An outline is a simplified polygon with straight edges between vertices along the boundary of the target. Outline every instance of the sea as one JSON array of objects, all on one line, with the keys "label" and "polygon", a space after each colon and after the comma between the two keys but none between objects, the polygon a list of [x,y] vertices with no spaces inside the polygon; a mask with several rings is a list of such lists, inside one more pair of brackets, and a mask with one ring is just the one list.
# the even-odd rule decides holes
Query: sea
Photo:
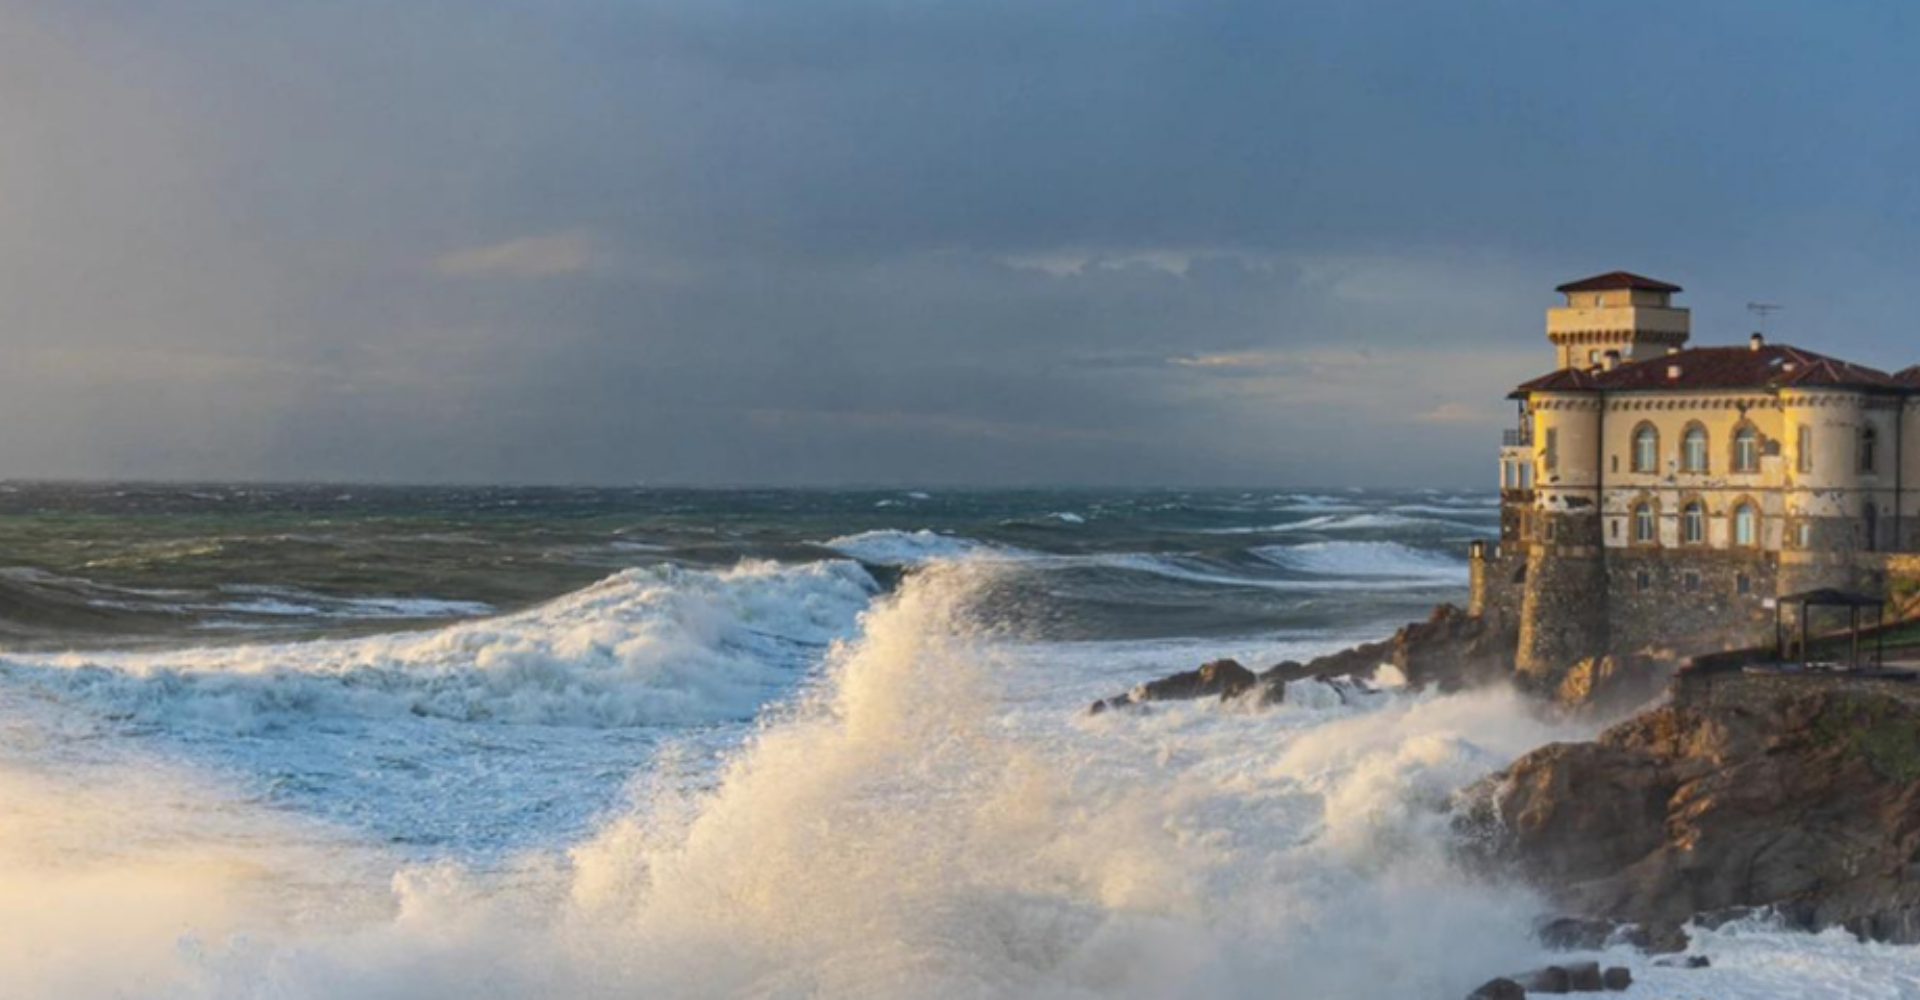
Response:
[{"label": "sea", "polygon": [[[1412,692],[1389,667],[1359,696],[1302,687],[1271,710],[1208,700],[1089,715],[1090,702],[1222,656],[1258,669],[1379,638],[1467,592],[1466,546],[1496,532],[1497,498],[1459,490],[728,490],[0,483],[0,998],[163,998],[1460,998],[1488,978],[1557,961],[1530,933],[1549,907],[1527,887],[1470,876],[1451,861],[1456,793],[1532,749],[1599,729],[1544,716],[1509,692]],[[1683,971],[1619,948],[1592,957],[1633,970],[1632,998],[1920,997],[1916,950],[1782,931],[1759,919],[1694,935],[1709,968]]]}]

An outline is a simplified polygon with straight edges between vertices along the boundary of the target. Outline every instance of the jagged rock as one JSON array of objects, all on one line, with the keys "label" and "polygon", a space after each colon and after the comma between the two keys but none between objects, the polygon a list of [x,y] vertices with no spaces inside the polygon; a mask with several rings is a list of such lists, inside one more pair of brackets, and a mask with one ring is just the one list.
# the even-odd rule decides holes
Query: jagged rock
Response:
[{"label": "jagged rock", "polygon": [[1565,966],[1568,976],[1569,989],[1574,992],[1597,992],[1603,989],[1603,974],[1597,962],[1591,961],[1584,961],[1569,964]]},{"label": "jagged rock", "polygon": [[1214,696],[1224,699],[1233,698],[1255,687],[1259,678],[1235,660],[1222,659],[1203,664],[1200,668],[1138,685],[1127,694],[1094,702],[1089,709],[1089,714],[1097,715],[1109,710],[1156,701],[1185,700]]},{"label": "jagged rock", "polygon": [[1377,689],[1360,679],[1348,677],[1312,677],[1292,682],[1284,688],[1286,701],[1320,709],[1358,704],[1379,693]]},{"label": "jagged rock", "polygon": [[1654,948],[1685,947],[1677,929],[1696,915],[1738,907],[1777,906],[1787,923],[1812,927],[1844,926],[1899,942],[1920,936],[1920,875],[1913,862],[1920,854],[1920,686],[1842,677],[1769,677],[1734,674],[1681,679],[1671,702],[1611,728],[1592,743],[1552,745],[1535,751],[1470,792],[1465,815],[1471,853],[1485,862],[1519,871],[1572,912],[1649,926]]},{"label": "jagged rock", "polygon": [[1527,994],[1565,994],[1571,991],[1571,976],[1566,968],[1559,966],[1549,966],[1524,975],[1518,979]]},{"label": "jagged rock", "polygon": [[1694,970],[1711,967],[1711,960],[1705,955],[1690,955],[1688,956],[1674,956],[1656,960],[1654,964],[1664,968],[1670,968]]},{"label": "jagged rock", "polygon": [[1496,978],[1484,984],[1467,996],[1466,1000],[1525,1000],[1526,991],[1520,984],[1509,978]]},{"label": "jagged rock", "polygon": [[1253,687],[1257,679],[1252,672],[1234,660],[1223,659],[1205,663],[1197,670],[1185,672],[1139,685],[1130,693],[1132,701],[1138,702],[1193,699],[1206,696],[1233,697]]},{"label": "jagged rock", "polygon": [[1261,703],[1271,705],[1285,701],[1285,685],[1310,678],[1371,678],[1383,665],[1399,669],[1412,687],[1436,687],[1445,692],[1507,680],[1511,672],[1517,633],[1504,619],[1470,615],[1455,605],[1438,605],[1426,621],[1405,625],[1387,640],[1359,645],[1303,663],[1285,661],[1259,674]]},{"label": "jagged rock", "polygon": [[1620,712],[1646,704],[1659,696],[1674,675],[1673,663],[1642,656],[1619,657],[1601,656],[1585,658],[1556,673],[1550,673],[1539,679],[1554,702],[1566,708],[1598,714]]},{"label": "jagged rock", "polygon": [[1610,920],[1574,917],[1561,917],[1543,923],[1536,930],[1536,936],[1546,948],[1564,951],[1597,951],[1616,943],[1645,947],[1648,936],[1642,928]]},{"label": "jagged rock", "polygon": [[1602,975],[1602,985],[1606,991],[1621,992],[1630,988],[1633,981],[1630,970],[1624,967],[1615,966],[1607,968]]}]

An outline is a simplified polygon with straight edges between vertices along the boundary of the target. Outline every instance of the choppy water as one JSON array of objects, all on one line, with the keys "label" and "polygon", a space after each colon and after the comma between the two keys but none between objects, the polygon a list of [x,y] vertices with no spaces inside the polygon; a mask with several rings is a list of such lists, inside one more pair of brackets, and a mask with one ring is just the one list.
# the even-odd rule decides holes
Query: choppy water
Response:
[{"label": "choppy water", "polygon": [[[1545,741],[1590,735],[1534,720],[1511,696],[1384,693],[1356,706],[1309,699],[1263,714],[1196,704],[1086,718],[1089,700],[1220,654],[1261,666],[1370,638],[1465,590],[1464,544],[1494,529],[1492,497],[1449,493],[756,492],[55,487],[14,485],[0,493],[0,945],[0,996],[552,997],[1447,996],[1542,959],[1526,933],[1539,902],[1517,889],[1472,883],[1445,861],[1445,806],[1450,792]],[[1639,968],[1642,996],[1763,995],[1783,987],[1836,996],[1904,996],[1917,987],[1908,952],[1738,930],[1707,941],[1726,961],[1707,974]]]}]

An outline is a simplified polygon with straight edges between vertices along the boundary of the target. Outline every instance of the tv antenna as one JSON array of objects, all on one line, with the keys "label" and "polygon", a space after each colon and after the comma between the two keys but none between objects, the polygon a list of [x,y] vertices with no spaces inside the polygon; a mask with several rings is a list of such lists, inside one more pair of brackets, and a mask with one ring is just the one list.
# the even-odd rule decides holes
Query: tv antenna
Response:
[{"label": "tv antenna", "polygon": [[1761,333],[1765,334],[1769,316],[1773,313],[1784,309],[1783,305],[1758,302],[1749,302],[1746,307],[1748,311],[1756,316]]}]

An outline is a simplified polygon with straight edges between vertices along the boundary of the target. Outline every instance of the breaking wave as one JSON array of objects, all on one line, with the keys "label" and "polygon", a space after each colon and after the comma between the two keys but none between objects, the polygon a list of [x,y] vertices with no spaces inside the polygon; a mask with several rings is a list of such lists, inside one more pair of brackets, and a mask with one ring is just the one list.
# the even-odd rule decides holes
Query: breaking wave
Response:
[{"label": "breaking wave", "polygon": [[1386,530],[1423,530],[1444,529],[1453,532],[1485,533],[1488,529],[1457,519],[1458,513],[1455,518],[1412,516],[1393,513],[1366,513],[1346,515],[1324,514],[1296,521],[1258,526],[1246,526],[1206,529],[1201,533],[1226,535],[1247,534],[1281,534],[1299,532],[1333,533],[1351,531]]},{"label": "breaking wave", "polygon": [[865,563],[884,566],[918,566],[935,560],[987,556],[1009,556],[1018,554],[1013,550],[1003,549],[970,538],[941,534],[925,529],[913,531],[885,529],[838,537],[821,544],[825,547]]},{"label": "breaking wave", "polygon": [[1464,561],[1441,552],[1416,548],[1395,542],[1371,541],[1326,541],[1289,545],[1262,546],[1251,550],[1255,555],[1285,569],[1323,575],[1414,579],[1459,584],[1467,583],[1468,567]]},{"label": "breaking wave", "polygon": [[166,726],[194,725],[251,731],[320,716],[413,715],[464,721],[616,727],[696,723],[746,718],[795,680],[829,642],[848,633],[878,587],[864,571],[848,561],[799,566],[749,563],[721,572],[663,566],[631,570],[526,612],[424,632],[342,640],[129,654],[73,654],[47,659],[0,659],[0,678],[111,714]]},{"label": "breaking wave", "polygon": [[[280,840],[223,828],[163,831],[192,845],[201,865],[179,870],[180,925],[204,932],[168,952],[144,936],[123,948],[111,935],[167,933],[146,924],[100,927],[93,948],[146,956],[139,983],[172,996],[574,997],[1094,998],[1461,995],[1495,970],[1521,967],[1539,957],[1527,934],[1537,903],[1524,892],[1474,883],[1445,859],[1446,800],[1451,791],[1565,730],[1532,720],[1512,693],[1430,697],[1384,693],[1357,705],[1254,714],[1198,703],[1077,721],[1057,703],[1007,702],[1001,679],[1025,666],[976,627],[970,601],[1002,566],[957,563],[921,572],[865,616],[858,639],[835,648],[822,685],[733,756],[713,782],[680,780],[670,765],[651,770],[629,811],[562,856],[535,858],[503,874],[452,866],[402,867],[392,879],[392,911],[304,921],[248,900],[284,897],[234,882],[304,873],[315,860],[273,863]],[[101,974],[97,966],[55,949],[15,969],[29,986],[68,986]],[[142,889],[138,881],[101,876],[61,887],[70,905],[113,914]],[[144,818],[120,813],[83,835],[124,839]],[[134,846],[108,864],[134,865],[164,846],[128,837]]]}]

